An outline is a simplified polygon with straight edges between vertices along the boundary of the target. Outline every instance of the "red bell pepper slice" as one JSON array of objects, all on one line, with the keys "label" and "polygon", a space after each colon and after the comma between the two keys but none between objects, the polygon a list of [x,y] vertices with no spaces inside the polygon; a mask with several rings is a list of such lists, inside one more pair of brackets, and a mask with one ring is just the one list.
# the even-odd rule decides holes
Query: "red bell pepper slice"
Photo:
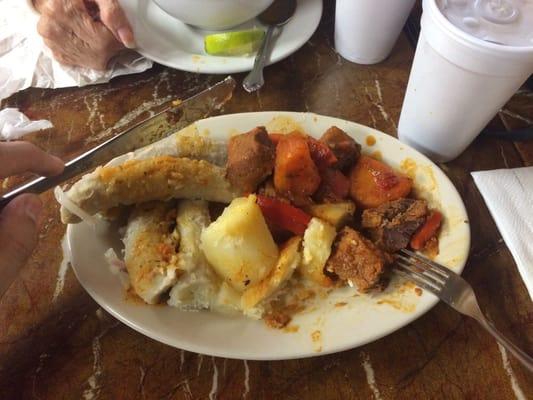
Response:
[{"label": "red bell pepper slice", "polygon": [[259,206],[268,225],[280,229],[288,231],[296,235],[303,235],[312,217],[300,209],[282,201],[267,196],[257,195],[257,203]]}]

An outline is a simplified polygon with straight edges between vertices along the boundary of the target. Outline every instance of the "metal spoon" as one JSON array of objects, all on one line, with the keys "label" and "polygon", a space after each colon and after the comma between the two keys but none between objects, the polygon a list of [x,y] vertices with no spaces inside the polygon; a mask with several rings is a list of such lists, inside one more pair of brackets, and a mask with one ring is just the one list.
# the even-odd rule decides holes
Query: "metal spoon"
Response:
[{"label": "metal spoon", "polygon": [[287,23],[293,15],[296,9],[296,0],[275,0],[264,12],[260,14],[258,18],[261,23],[269,27],[258,52],[255,58],[253,69],[246,77],[243,82],[243,88],[250,93],[259,89],[264,85],[263,70],[271,50],[273,32],[277,28]]}]

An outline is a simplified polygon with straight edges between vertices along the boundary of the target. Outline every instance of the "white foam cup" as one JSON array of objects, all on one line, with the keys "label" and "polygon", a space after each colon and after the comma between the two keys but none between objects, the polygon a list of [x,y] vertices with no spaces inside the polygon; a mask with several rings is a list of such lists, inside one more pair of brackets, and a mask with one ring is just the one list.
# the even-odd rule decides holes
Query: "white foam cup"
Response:
[{"label": "white foam cup", "polygon": [[466,33],[450,23],[441,12],[435,0],[424,0],[420,35],[406,93],[403,104],[398,129],[399,139],[417,149],[437,161],[445,162],[453,159],[463,152],[499,110],[527,79],[533,71],[533,46],[512,46],[497,44],[479,39]]},{"label": "white foam cup", "polygon": [[384,60],[390,53],[413,6],[415,0],[336,0],[335,27],[335,49],[344,58],[352,62],[363,64],[373,64]]}]

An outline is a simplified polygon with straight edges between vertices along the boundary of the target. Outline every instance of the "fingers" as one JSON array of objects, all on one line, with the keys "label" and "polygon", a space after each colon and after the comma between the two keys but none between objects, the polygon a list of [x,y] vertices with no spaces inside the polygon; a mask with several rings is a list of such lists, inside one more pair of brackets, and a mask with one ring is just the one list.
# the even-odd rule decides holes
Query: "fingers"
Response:
[{"label": "fingers", "polygon": [[109,61],[124,48],[122,44],[104,24],[91,18],[82,0],[70,0],[66,3],[62,0],[50,0],[43,12],[37,26],[37,30],[43,38],[44,42],[51,51],[56,60],[65,65],[79,66],[99,70],[107,70]]},{"label": "fingers", "polygon": [[50,176],[56,175],[62,172],[64,168],[64,164],[62,160],[54,156],[48,154],[31,143],[22,141],[16,141],[14,142],[0,143],[0,178],[22,173],[27,172],[33,172],[41,175]]},{"label": "fingers", "polygon": [[119,41],[129,48],[134,48],[135,46],[133,32],[129,23],[124,13],[117,0],[94,0],[99,8],[101,21],[114,35]]},{"label": "fingers", "polygon": [[18,274],[19,270],[23,267],[30,256],[37,243],[38,229],[38,221],[42,208],[42,204],[40,200],[36,195],[24,194],[12,200],[0,213],[0,296],[7,290]]}]

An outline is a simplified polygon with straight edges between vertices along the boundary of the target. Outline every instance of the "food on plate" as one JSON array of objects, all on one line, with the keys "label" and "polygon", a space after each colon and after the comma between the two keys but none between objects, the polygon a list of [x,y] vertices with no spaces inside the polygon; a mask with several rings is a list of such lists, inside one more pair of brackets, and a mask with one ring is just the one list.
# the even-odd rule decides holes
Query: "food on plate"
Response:
[{"label": "food on plate", "polygon": [[201,249],[209,262],[218,275],[237,290],[242,291],[249,285],[254,285],[266,277],[276,263],[279,255],[279,250],[269,231],[260,208],[257,204],[255,196],[251,195],[247,197],[235,198],[219,218],[203,230],[201,237]]},{"label": "food on plate", "polygon": [[[169,200],[175,198],[203,199],[209,201],[228,202],[240,192],[233,188],[225,176],[225,169],[203,160],[195,160],[187,158],[178,158],[170,156],[158,156],[153,158],[129,160],[122,164],[100,167],[74,184],[68,193],[69,199],[86,212],[93,215],[98,212],[102,212],[121,205],[127,205],[156,200]],[[76,222],[76,217],[66,207],[62,207],[61,212],[62,222],[67,223]]]},{"label": "food on plate", "polygon": [[302,134],[298,132],[294,132],[282,137],[279,141],[276,147],[276,151],[274,175],[274,185],[277,192],[291,200],[294,204],[299,205],[306,204],[311,202],[310,197],[317,190],[321,180],[317,166],[311,157],[311,153],[307,138]]},{"label": "food on plate", "polygon": [[322,286],[331,286],[332,282],[331,278],[325,275],[325,265],[331,253],[331,247],[337,233],[335,227],[324,221],[318,218],[312,218],[304,234],[303,241],[303,257],[299,267],[302,276]]},{"label": "food on plate", "polygon": [[327,271],[336,275],[341,279],[345,281],[351,286],[355,285],[360,291],[365,292],[377,286],[381,282],[386,270],[386,266],[391,263],[391,257],[385,253],[379,250],[377,246],[359,232],[349,227],[344,227],[339,234],[336,241],[332,255],[329,259],[326,266]]},{"label": "food on plate", "polygon": [[276,150],[274,144],[270,141],[265,127],[259,127],[247,133],[234,136],[229,139],[228,148],[227,177],[231,184],[242,189],[245,192],[251,192],[266,178],[271,175],[274,168],[274,162]]},{"label": "food on plate", "polygon": [[176,283],[178,276],[178,267],[179,259],[177,249],[179,241],[179,234],[176,229],[176,211],[173,202],[152,202],[150,203],[142,203],[136,206],[129,217],[124,238],[124,260],[130,279],[130,283],[136,294],[149,304],[157,303],[163,293],[167,291]]},{"label": "food on plate", "polygon": [[419,250],[423,249],[429,245],[432,247],[432,253],[438,253],[438,243],[436,240],[436,235],[442,223],[442,215],[439,211],[433,210],[426,218],[425,222],[415,233],[412,237],[410,241],[410,246],[415,250]]},{"label": "food on plate", "polygon": [[263,215],[267,219],[269,227],[273,232],[278,232],[282,231],[289,232],[296,235],[303,235],[306,230],[311,219],[311,216],[307,214],[302,210],[289,204],[288,202],[279,200],[275,198],[262,195],[257,195],[257,203],[259,206]]},{"label": "food on plate", "polygon": [[132,291],[148,304],[164,303],[182,310],[211,310],[230,313],[240,313],[279,328],[287,325],[293,314],[303,309],[306,301],[340,287],[352,286],[361,293],[384,288],[396,251],[406,248],[437,254],[442,215],[438,210],[430,209],[427,201],[412,196],[413,181],[383,162],[361,153],[361,146],[339,127],[329,127],[318,140],[299,130],[284,134],[259,127],[232,136],[227,143],[211,141],[208,136],[198,134],[193,125],[159,142],[113,161],[84,176],[67,191],[58,193],[63,221],[72,224],[89,218],[124,219],[124,268],[111,249],[109,259],[112,267],[123,275],[125,269]]},{"label": "food on plate", "polygon": [[361,152],[361,145],[356,142],[345,132],[336,126],[332,126],[326,131],[320,139],[320,141],[326,144],[332,151],[337,159],[336,167],[342,170],[355,164],[359,157]]},{"label": "food on plate", "polygon": [[407,197],[411,191],[412,187],[412,179],[394,170],[389,166],[382,162],[365,155],[362,155],[352,169],[350,173],[351,185],[350,194],[354,201],[362,208],[373,208],[389,201]]},{"label": "food on plate", "polygon": [[177,264],[180,276],[170,291],[168,304],[176,307],[193,310],[202,309],[209,309],[212,305],[212,300],[217,293],[217,277],[199,246],[202,232],[211,222],[208,205],[205,200],[181,200],[177,206],[177,213],[175,221],[175,230],[179,235],[178,259]]},{"label": "food on plate", "polygon": [[341,202],[337,203],[332,203],[314,204],[307,207],[305,209],[309,214],[331,224],[336,228],[339,229],[348,223],[353,217],[356,210],[355,204],[351,202]]},{"label": "food on plate", "polygon": [[270,271],[269,275],[260,281],[247,288],[243,293],[241,302],[243,310],[246,312],[256,306],[261,301],[267,298],[271,295],[285,283],[290,279],[293,273],[300,263],[301,259],[301,253],[300,249],[301,237],[295,236],[285,243],[281,250],[275,266]]},{"label": "food on plate", "polygon": [[394,252],[407,247],[413,235],[424,223],[428,210],[426,201],[408,198],[401,198],[396,200],[385,203],[375,208],[364,210],[362,214],[362,227],[366,229],[373,241],[382,249],[389,252]]}]

